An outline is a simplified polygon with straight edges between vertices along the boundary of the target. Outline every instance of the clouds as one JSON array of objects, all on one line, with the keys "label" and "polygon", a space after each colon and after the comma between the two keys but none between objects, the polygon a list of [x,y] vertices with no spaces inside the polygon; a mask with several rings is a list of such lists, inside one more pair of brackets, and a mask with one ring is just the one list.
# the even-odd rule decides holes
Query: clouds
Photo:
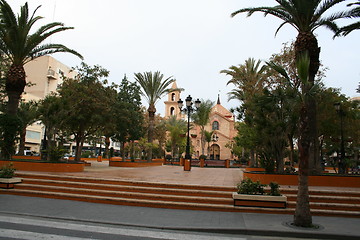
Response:
[{"label": "clouds", "polygon": [[[92,65],[99,64],[110,71],[110,81],[119,83],[125,73],[133,81],[133,72],[155,71],[159,70],[166,76],[174,76],[177,80],[179,87],[185,88],[184,96],[190,94],[195,98],[209,99],[215,101],[220,89],[223,105],[228,108],[239,104],[234,101],[228,103],[226,94],[233,86],[225,86],[229,78],[218,73],[222,70],[232,65],[242,64],[249,56],[258,59],[267,60],[272,54],[280,52],[283,43],[295,39],[296,31],[287,25],[274,37],[275,32],[281,21],[271,16],[265,18],[260,14],[254,14],[251,18],[246,18],[245,14],[231,18],[230,14],[236,10],[244,7],[270,5],[269,0],[255,1],[217,0],[109,0],[96,1],[82,0],[28,0],[31,10],[40,4],[44,5],[39,9],[38,14],[46,18],[40,22],[44,24],[53,21],[60,21],[76,29],[61,33],[51,38],[52,42],[62,43],[80,52],[85,58],[85,62]],[[319,44],[322,48],[321,59],[324,65],[330,67],[325,84],[329,87],[342,87],[344,93],[349,96],[355,96],[355,90],[360,80],[359,56],[358,51],[355,47],[360,37],[360,31],[351,34],[346,38],[333,40],[331,33],[320,28],[317,32],[319,40]],[[55,58],[70,66],[78,65],[81,61],[73,56],[66,54],[55,54]],[[24,0],[12,0],[8,2],[18,11]],[[163,113],[164,106],[160,103],[156,108]]]}]

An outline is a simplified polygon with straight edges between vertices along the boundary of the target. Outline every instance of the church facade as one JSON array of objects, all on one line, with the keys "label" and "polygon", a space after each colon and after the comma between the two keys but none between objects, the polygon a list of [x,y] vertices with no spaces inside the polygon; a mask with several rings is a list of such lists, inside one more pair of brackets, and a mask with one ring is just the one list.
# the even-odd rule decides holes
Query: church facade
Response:
[{"label": "church facade", "polygon": [[[230,146],[231,146],[233,142],[233,138],[237,135],[237,131],[235,128],[235,120],[234,116],[231,112],[221,105],[220,97],[219,95],[216,104],[212,107],[209,119],[209,123],[205,126],[205,130],[209,132],[213,132],[212,136],[212,140],[209,144],[209,149],[208,147],[208,143],[205,143],[204,153],[207,157],[207,159],[219,159],[223,160],[230,159],[234,159]],[[175,115],[179,119],[183,119],[187,120],[186,116],[180,112],[177,101],[181,98],[181,91],[175,91],[168,94],[168,100],[164,102],[165,106],[165,118]],[[190,136],[192,147],[192,158],[197,158],[202,155],[201,140],[201,131],[199,126],[195,125],[190,131]],[[172,86],[173,90],[178,88],[175,81]]]}]

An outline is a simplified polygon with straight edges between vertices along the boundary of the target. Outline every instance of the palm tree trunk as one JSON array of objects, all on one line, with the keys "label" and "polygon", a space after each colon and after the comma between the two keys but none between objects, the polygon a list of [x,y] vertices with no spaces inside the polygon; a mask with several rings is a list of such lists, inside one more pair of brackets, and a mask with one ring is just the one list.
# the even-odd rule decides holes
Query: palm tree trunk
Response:
[{"label": "palm tree trunk", "polygon": [[[153,134],[154,130],[155,114],[156,111],[155,106],[151,105],[150,105],[148,109],[149,119],[148,137],[148,143],[153,143]],[[150,146],[148,150],[147,161],[150,162],[152,161],[152,146]]]},{"label": "palm tree trunk", "polygon": [[309,197],[308,188],[309,164],[309,154],[311,139],[310,140],[311,135],[309,133],[310,128],[308,122],[309,124],[309,118],[306,106],[303,106],[301,113],[300,127],[300,131],[301,135],[299,141],[299,152],[300,156],[299,163],[298,188],[297,201],[294,218],[294,223],[296,226],[307,227],[311,227],[312,223],[312,217],[310,211]]}]

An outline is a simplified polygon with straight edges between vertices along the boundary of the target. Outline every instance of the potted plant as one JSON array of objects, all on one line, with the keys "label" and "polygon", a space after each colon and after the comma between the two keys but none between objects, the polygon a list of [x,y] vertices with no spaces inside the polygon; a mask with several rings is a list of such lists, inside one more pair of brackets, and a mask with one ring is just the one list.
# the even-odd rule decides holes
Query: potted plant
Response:
[{"label": "potted plant", "polygon": [[273,182],[269,184],[270,188],[270,192],[268,193],[265,192],[265,187],[268,185],[262,184],[258,181],[254,182],[249,178],[241,181],[237,186],[238,191],[234,193],[233,192],[234,206],[256,207],[279,208],[286,208],[287,197],[280,194],[279,188],[279,184]]},{"label": "potted plant", "polygon": [[14,184],[22,182],[22,179],[20,178],[14,178],[15,172],[16,169],[14,168],[12,163],[4,165],[3,165],[0,170],[0,188],[2,188],[9,189],[14,187]]},{"label": "potted plant", "polygon": [[205,155],[200,155],[199,158],[200,163],[200,167],[204,167],[205,165],[205,161],[207,156]]}]

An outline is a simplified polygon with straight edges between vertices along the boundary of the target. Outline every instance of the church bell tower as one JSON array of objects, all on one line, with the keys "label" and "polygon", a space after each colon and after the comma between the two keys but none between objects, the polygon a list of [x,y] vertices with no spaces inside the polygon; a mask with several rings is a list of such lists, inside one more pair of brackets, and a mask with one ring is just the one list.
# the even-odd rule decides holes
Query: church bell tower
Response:
[{"label": "church bell tower", "polygon": [[[164,102],[165,104],[165,118],[168,118],[175,115],[177,119],[181,119],[182,117],[182,115],[178,106],[178,101],[180,98],[180,90],[176,90],[176,91],[168,93],[168,100]],[[178,88],[175,80],[172,85],[171,89],[176,89]]]}]

